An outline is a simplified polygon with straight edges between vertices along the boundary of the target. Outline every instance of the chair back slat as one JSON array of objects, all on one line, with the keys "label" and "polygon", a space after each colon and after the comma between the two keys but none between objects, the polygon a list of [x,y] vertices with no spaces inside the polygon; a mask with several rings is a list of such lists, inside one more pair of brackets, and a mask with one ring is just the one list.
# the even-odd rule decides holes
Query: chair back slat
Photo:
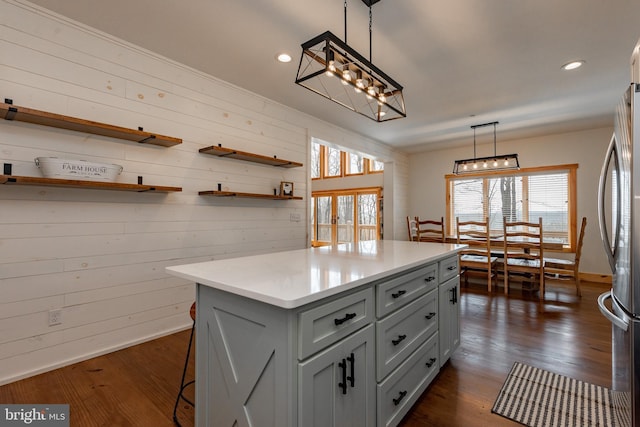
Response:
[{"label": "chair back slat", "polygon": [[416,219],[408,216],[406,218],[407,222],[408,232],[409,241],[417,241],[417,226]]},{"label": "chair back slat", "polygon": [[587,222],[587,217],[582,218],[581,226],[576,248],[575,256],[573,260],[566,259],[546,258],[544,260],[544,271],[546,280],[559,283],[571,283],[575,284],[577,296],[581,296],[579,269],[579,266],[586,226]]},{"label": "chair back slat", "polygon": [[444,219],[442,216],[439,221],[437,220],[433,220],[429,219],[425,220],[422,220],[416,215],[415,220],[417,228],[417,240],[423,242],[436,242],[445,243],[445,234]]},{"label": "chair back slat", "polygon": [[456,217],[456,234],[458,243],[468,245],[468,248],[464,249],[459,252],[459,262],[461,273],[464,277],[466,283],[468,275],[472,272],[486,273],[488,291],[491,292],[493,279],[496,271],[495,266],[498,257],[491,257],[489,222],[487,217],[484,222],[478,221],[461,221]]},{"label": "chair back slat", "polygon": [[504,288],[505,294],[508,294],[509,288],[509,281],[511,277],[517,275],[533,282],[539,284],[540,303],[541,309],[544,302],[544,266],[543,229],[542,218],[539,218],[537,223],[533,222],[517,221],[507,221],[505,216],[503,219],[503,247],[504,253],[503,257],[504,271]]},{"label": "chair back slat", "polygon": [[584,217],[582,219],[580,232],[577,244],[575,256],[575,264],[578,265],[580,260],[585,232],[586,227],[587,223],[587,219],[588,218]]}]

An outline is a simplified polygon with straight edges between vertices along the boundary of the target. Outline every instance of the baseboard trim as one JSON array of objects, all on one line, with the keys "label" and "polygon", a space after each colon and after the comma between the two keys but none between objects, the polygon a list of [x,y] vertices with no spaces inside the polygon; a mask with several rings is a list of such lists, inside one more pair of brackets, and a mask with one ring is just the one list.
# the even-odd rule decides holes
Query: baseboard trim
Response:
[{"label": "baseboard trim", "polygon": [[595,273],[585,273],[581,272],[580,275],[580,279],[585,281],[610,285],[612,284],[612,275],[599,274]]},{"label": "baseboard trim", "polygon": [[0,378],[0,386],[8,384],[27,378],[40,374],[97,357],[139,344],[179,332],[188,329],[192,328],[192,321],[184,324],[152,334],[132,340],[113,346],[88,353],[64,360],[58,361],[55,363],[30,370],[21,372],[17,375]]}]

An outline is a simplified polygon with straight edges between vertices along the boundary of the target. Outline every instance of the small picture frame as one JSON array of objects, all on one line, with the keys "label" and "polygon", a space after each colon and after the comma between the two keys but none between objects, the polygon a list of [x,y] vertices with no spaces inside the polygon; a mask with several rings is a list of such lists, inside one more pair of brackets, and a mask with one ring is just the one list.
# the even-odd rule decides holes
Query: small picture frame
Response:
[{"label": "small picture frame", "polygon": [[294,186],[293,182],[289,182],[283,181],[280,184],[280,196],[293,196],[293,192]]}]

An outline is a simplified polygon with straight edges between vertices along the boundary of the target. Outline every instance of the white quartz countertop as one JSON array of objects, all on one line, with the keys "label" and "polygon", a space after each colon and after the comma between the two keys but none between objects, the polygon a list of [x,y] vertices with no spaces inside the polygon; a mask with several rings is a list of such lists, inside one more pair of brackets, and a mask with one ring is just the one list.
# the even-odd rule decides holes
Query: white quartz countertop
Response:
[{"label": "white quartz countertop", "polygon": [[324,298],[429,262],[434,262],[451,255],[467,245],[383,240],[280,252],[167,267],[166,271],[170,274],[218,289],[284,308],[295,308]]}]

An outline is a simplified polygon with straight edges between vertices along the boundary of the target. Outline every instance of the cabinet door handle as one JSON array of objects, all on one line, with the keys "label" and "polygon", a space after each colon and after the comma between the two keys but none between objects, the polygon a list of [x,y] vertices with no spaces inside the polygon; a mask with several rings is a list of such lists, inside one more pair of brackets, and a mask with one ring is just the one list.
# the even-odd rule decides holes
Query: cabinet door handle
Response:
[{"label": "cabinet door handle", "polygon": [[347,385],[346,364],[346,360],[343,358],[342,360],[338,365],[341,369],[342,382],[338,383],[338,386],[342,389],[342,393],[343,395],[347,393]]},{"label": "cabinet door handle", "polygon": [[452,271],[458,268],[457,267],[456,265],[452,265],[452,266],[447,267],[447,270]]},{"label": "cabinet door handle", "polygon": [[429,320],[433,318],[436,314],[437,313],[431,312],[429,314],[424,317]]},{"label": "cabinet door handle", "polygon": [[396,407],[403,399],[406,396],[407,392],[408,391],[403,391],[399,392],[399,397],[393,399],[393,402]]},{"label": "cabinet door handle", "polygon": [[401,290],[395,293],[392,293],[392,297],[395,299],[398,298],[403,295],[406,294],[406,290]]},{"label": "cabinet door handle", "polygon": [[429,368],[433,366],[433,365],[436,361],[438,359],[434,358],[430,358],[428,362],[426,362],[426,366]]},{"label": "cabinet door handle", "polygon": [[400,335],[399,335],[397,339],[393,340],[392,341],[393,345],[397,345],[405,339],[406,339],[406,335],[404,334]]},{"label": "cabinet door handle", "polygon": [[451,297],[450,301],[452,304],[456,304],[458,301],[458,296],[457,287],[455,287],[450,290],[451,292]]},{"label": "cabinet door handle", "polygon": [[455,304],[457,300],[456,293],[456,289],[455,287],[451,289],[450,290],[450,302],[453,304]]},{"label": "cabinet door handle", "polygon": [[350,363],[350,376],[347,376],[347,380],[350,382],[350,386],[353,387],[355,386],[355,377],[354,373],[355,369],[355,360],[354,353],[351,353],[349,357],[347,357],[347,361],[351,362]]},{"label": "cabinet door handle", "polygon": [[340,325],[356,317],[356,313],[347,313],[343,318],[337,319],[338,318],[334,319],[335,326],[336,325]]},{"label": "cabinet door handle", "polygon": [[430,276],[424,279],[425,281],[426,282],[430,282],[436,279],[435,278],[434,276]]}]

